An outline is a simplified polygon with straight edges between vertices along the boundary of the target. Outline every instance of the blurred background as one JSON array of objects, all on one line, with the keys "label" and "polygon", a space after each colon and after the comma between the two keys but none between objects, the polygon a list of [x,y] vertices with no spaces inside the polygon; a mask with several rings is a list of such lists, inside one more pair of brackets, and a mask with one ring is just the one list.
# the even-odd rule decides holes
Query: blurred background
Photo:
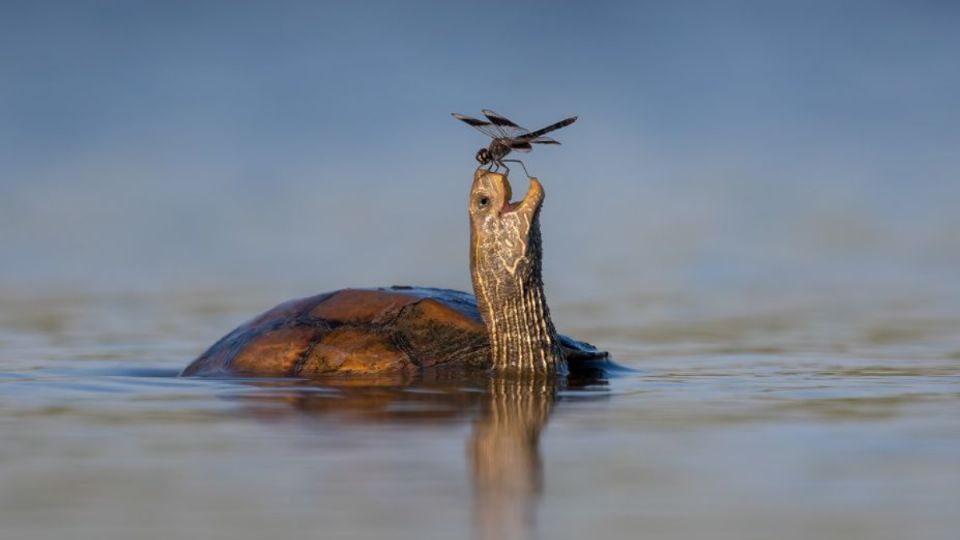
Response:
[{"label": "blurred background", "polygon": [[[5,2],[0,21],[0,289],[10,292],[151,291],[254,288],[304,294],[348,286],[416,284],[468,289],[466,196],[475,162],[472,154],[488,140],[448,115],[491,108],[532,129],[576,113],[580,121],[556,134],[565,146],[539,148],[525,161],[549,193],[543,216],[548,293],[569,298],[614,298],[648,291],[722,292],[767,290],[774,294],[939,294],[957,289],[960,266],[960,61],[960,10],[953,2],[418,2]],[[524,176],[516,174],[515,192],[525,190]]]},{"label": "blurred background", "polygon": [[[0,538],[194,539],[299,537],[450,539],[510,520],[486,518],[489,508],[520,509],[542,538],[631,538],[640,531],[665,539],[815,538],[953,540],[960,525],[960,211],[960,3],[947,1],[561,2],[86,1],[0,0]],[[283,300],[339,288],[403,284],[470,289],[466,200],[483,135],[450,117],[451,111],[475,116],[490,107],[532,130],[576,113],[580,120],[555,134],[564,146],[539,148],[524,159],[548,191],[542,216],[546,291],[558,330],[602,347],[635,372],[555,394],[521,388],[502,393],[464,381],[347,381],[343,387],[303,382],[177,378],[189,361],[236,325]],[[475,464],[503,471],[504,486],[524,486],[512,465],[527,463],[533,490],[502,498]],[[482,456],[491,426],[521,426],[519,444]],[[542,418],[525,426],[486,412],[543,410]],[[515,166],[514,193],[524,193],[527,181]]]}]

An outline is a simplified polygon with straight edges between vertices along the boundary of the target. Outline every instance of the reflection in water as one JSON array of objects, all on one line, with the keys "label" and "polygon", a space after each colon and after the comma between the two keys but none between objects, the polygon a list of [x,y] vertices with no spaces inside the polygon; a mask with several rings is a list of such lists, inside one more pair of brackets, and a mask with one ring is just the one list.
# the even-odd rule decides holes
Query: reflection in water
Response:
[{"label": "reflection in water", "polygon": [[[551,378],[495,378],[477,374],[441,376],[422,375],[414,378],[394,377],[354,379],[330,379],[313,382],[282,380],[256,380],[249,383],[268,391],[236,396],[251,405],[247,410],[251,414],[271,416],[291,413],[335,416],[336,423],[385,423],[422,422],[434,424],[464,421],[476,414],[468,447],[474,497],[473,516],[473,536],[478,539],[508,539],[533,537],[536,531],[536,512],[543,485],[543,470],[539,445],[540,435],[548,420],[559,389],[572,391],[606,383],[601,377],[583,377],[561,381]],[[291,407],[276,408],[277,403],[285,403]]]},{"label": "reflection in water", "polygon": [[488,385],[489,391],[480,417],[475,423],[470,445],[475,498],[474,511],[474,534],[479,539],[522,538],[535,530],[535,513],[543,482],[543,472],[539,446],[540,434],[548,419],[556,393],[555,381],[536,378],[529,380],[491,379]]},{"label": "reflection in water", "polygon": [[269,538],[465,538],[473,520],[476,538],[504,535],[584,540],[632,538],[638,530],[668,540],[710,537],[806,539],[954,538],[959,527],[960,469],[960,314],[954,301],[889,305],[879,293],[875,303],[844,305],[841,297],[792,308],[744,299],[705,305],[699,295],[634,305],[628,301],[576,306],[577,322],[563,327],[609,346],[619,361],[643,370],[642,375],[620,374],[595,392],[573,377],[554,390],[455,375],[330,381],[189,379],[174,376],[214,333],[255,309],[250,297],[90,298],[11,301],[0,294],[0,538],[30,538],[125,539],[151,536],[167,540]]}]

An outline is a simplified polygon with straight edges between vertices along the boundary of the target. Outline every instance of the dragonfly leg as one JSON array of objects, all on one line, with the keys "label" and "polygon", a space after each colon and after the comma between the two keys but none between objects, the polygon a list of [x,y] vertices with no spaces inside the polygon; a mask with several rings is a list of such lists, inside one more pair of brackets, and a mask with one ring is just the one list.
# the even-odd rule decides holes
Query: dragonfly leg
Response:
[{"label": "dragonfly leg", "polygon": [[512,159],[508,160],[502,160],[505,161],[519,163],[523,169],[527,177],[530,178],[529,172],[527,170],[524,163],[520,160],[515,160]]}]

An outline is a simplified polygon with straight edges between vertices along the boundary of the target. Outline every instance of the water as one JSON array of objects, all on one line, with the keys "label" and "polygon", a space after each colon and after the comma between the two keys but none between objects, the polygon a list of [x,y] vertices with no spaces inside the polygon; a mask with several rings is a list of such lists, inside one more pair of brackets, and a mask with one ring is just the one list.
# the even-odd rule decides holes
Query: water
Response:
[{"label": "water", "polygon": [[[41,539],[494,538],[609,539],[955,539],[960,528],[960,148],[959,2],[798,2],[681,2],[534,3],[293,2],[2,2],[0,17],[0,540]],[[469,288],[466,209],[475,151],[488,140],[448,116],[453,111],[474,115],[489,106],[530,127],[577,113],[559,148],[541,148],[523,158],[548,191],[543,217],[546,287],[557,328],[601,347],[634,371],[607,380],[573,381],[559,388],[484,380],[231,381],[178,379],[179,370],[235,325],[284,300],[346,286],[415,285]]]},{"label": "water", "polygon": [[953,302],[922,295],[896,301],[829,297],[799,301],[776,295],[693,296],[648,294],[600,302],[555,298],[553,309],[562,331],[602,345],[632,371],[604,380],[571,381],[557,389],[539,382],[390,379],[336,381],[202,380],[177,378],[178,370],[233,325],[280,300],[268,292],[206,291],[180,294],[122,295],[6,294],[0,308],[0,532],[2,538],[364,538],[865,538],[953,539],[960,524],[960,313]]}]

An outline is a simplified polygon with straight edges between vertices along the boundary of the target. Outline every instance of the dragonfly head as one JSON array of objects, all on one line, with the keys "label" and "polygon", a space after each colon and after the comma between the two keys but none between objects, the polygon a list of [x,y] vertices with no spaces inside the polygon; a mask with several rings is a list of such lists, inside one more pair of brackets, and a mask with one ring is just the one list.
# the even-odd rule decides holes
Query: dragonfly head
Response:
[{"label": "dragonfly head", "polygon": [[475,158],[478,162],[482,165],[489,163],[492,159],[490,152],[487,148],[482,148],[476,153]]}]

